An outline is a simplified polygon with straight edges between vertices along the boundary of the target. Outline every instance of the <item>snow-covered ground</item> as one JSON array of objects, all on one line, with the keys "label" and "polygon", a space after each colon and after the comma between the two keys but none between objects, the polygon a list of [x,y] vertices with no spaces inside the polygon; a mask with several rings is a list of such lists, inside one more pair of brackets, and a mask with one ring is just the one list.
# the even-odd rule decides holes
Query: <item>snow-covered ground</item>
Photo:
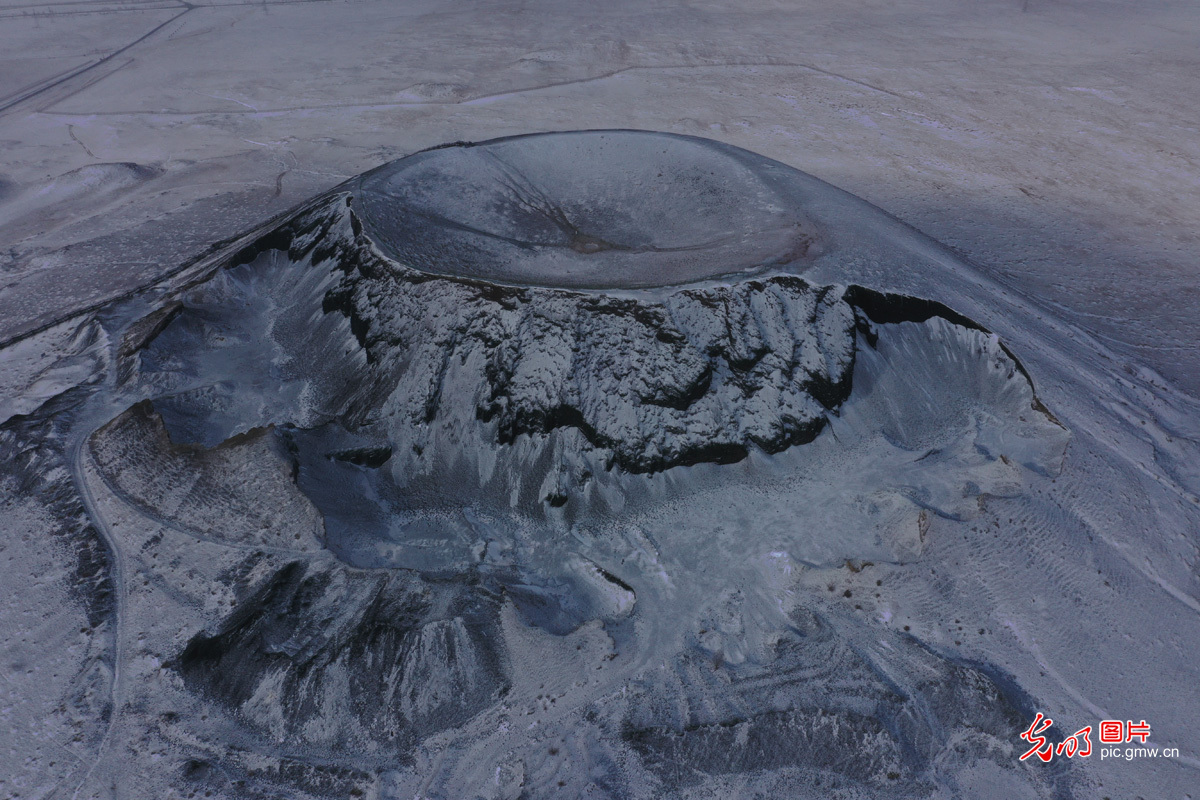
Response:
[{"label": "snow-covered ground", "polygon": [[[5,283],[0,316],[5,333],[140,282],[196,249],[384,161],[436,144],[542,130],[626,127],[705,135],[784,161],[875,203],[970,257],[1011,285],[1049,304],[1114,347],[1190,389],[1197,389],[1196,326],[1200,152],[1195,108],[1200,106],[1200,16],[1192,2],[996,0],[830,3],[607,3],[602,10],[575,3],[308,2],[286,3],[74,3],[67,6],[5,0],[0,9],[0,115]],[[71,205],[49,214],[56,197]],[[75,243],[71,256],[54,252]]]},{"label": "snow-covered ground", "polygon": [[[1101,797],[1188,797],[1200,783],[1200,737],[1194,729],[1200,626],[1198,465],[1200,282],[1200,9],[1194,3],[1016,1],[670,4],[361,2],[187,3],[173,1],[49,3],[0,0],[0,337],[3,416],[22,414],[100,372],[119,348],[102,327],[70,319],[176,270],[214,245],[362,171],[434,144],[548,130],[636,128],[705,136],[778,159],[861,197],[959,251],[970,265],[917,241],[906,269],[820,267],[805,278],[819,284],[857,283],[940,301],[998,334],[1028,370],[1041,398],[1072,435],[1062,470],[998,495],[969,514],[951,511],[919,520],[919,556],[800,560],[821,543],[760,552],[719,532],[747,522],[712,498],[684,511],[715,521],[706,539],[731,580],[763,591],[721,594],[704,564],[668,514],[650,515],[605,543],[582,542],[576,550],[640,590],[639,576],[662,574],[677,589],[640,591],[633,642],[666,633],[661,611],[699,604],[700,648],[728,661],[771,617],[754,604],[798,596],[823,619],[848,674],[867,662],[918,698],[934,696],[904,681],[955,682],[939,669],[973,669],[1056,719],[1065,734],[1108,717],[1150,722],[1153,745],[1179,748],[1178,758],[1056,760],[1032,789]],[[587,771],[505,751],[505,737],[432,735],[393,769],[371,774],[378,752],[313,766],[311,752],[270,752],[216,721],[195,727],[198,753],[225,737],[244,754],[226,763],[191,760],[169,713],[203,713],[203,706],[172,709],[184,674],[168,644],[227,617],[235,586],[251,585],[314,544],[240,538],[234,546],[192,537],[171,517],[146,530],[103,448],[85,446],[79,431],[100,426],[128,407],[74,406],[69,392],[46,415],[5,431],[3,477],[0,795],[25,797],[158,796],[190,786],[217,786],[220,770],[341,792],[364,785],[380,796],[462,796],[455,787],[494,776],[494,797],[528,786],[535,796]],[[542,722],[551,754],[583,760],[605,752],[594,730],[546,704],[601,704],[611,678],[588,689],[562,676],[609,663],[651,698],[687,684],[689,665],[666,667],[670,649],[634,647],[634,664],[594,625],[571,633],[571,654],[505,608],[491,625],[513,651],[545,655],[515,666],[506,707],[475,720],[472,731]],[[939,791],[962,796],[1007,796],[1005,771],[946,755],[930,769]],[[661,761],[688,755],[659,742],[646,722],[640,766],[606,765],[597,771],[664,781]],[[256,483],[311,528],[313,510],[270,483]],[[910,331],[889,341],[927,366],[925,338]],[[750,791],[734,769],[713,796]],[[615,565],[622,548],[646,561],[625,574]],[[886,386],[887,360],[859,365]],[[438,620],[429,635],[463,643]],[[73,432],[54,428],[77,412]]]}]

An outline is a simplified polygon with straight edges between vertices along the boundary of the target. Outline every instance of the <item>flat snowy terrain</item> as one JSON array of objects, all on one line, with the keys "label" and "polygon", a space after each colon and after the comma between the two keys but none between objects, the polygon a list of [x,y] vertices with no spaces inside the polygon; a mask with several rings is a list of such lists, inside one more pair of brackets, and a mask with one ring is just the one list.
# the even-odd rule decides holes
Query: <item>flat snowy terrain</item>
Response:
[{"label": "flat snowy terrain", "polygon": [[[0,797],[927,797],[1192,797],[1200,783],[1200,348],[1200,9],[1194,3],[1021,0],[763,4],[328,2],[0,2]],[[538,151],[499,181],[526,211],[552,194],[576,198],[543,229],[491,198],[508,245],[473,246],[473,163],[355,182],[268,224],[270,220],[378,165],[445,143],[587,128],[651,130],[717,140],[802,170],[895,216],[814,182],[782,202],[724,203],[682,167],[660,202],[613,188],[564,150]],[[1018,762],[1036,712],[1054,718],[1053,742],[1091,725],[1092,756]],[[1104,719],[1146,721],[1163,756],[1102,757],[1097,725]],[[555,277],[555,260],[526,259],[527,233],[614,267],[608,278]],[[446,278],[422,230],[391,224],[417,211],[444,221],[465,266]],[[712,231],[719,258],[784,265],[781,273],[713,269],[669,254]],[[632,239],[605,238],[572,222],[593,213]],[[587,187],[539,171],[538,158],[579,170]],[[713,179],[762,200],[757,183]],[[722,235],[753,232],[751,252]],[[784,226],[792,202],[812,215]]]}]

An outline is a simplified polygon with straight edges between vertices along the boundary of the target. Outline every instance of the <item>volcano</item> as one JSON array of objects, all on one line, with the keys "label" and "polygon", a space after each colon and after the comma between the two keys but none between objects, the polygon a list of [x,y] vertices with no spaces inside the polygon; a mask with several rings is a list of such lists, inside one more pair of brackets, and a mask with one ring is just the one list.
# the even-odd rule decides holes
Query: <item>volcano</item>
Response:
[{"label": "volcano", "polygon": [[995,498],[1021,498],[1059,473],[1069,433],[1037,396],[1029,372],[998,336],[943,303],[886,290],[888,274],[921,269],[932,244],[868,205],[774,160],[705,139],[635,131],[585,131],[446,145],[398,160],[353,179],[212,253],[154,289],[108,307],[75,333],[70,388],[6,423],[12,452],[54,452],[77,481],[62,501],[117,553],[118,584],[144,574],[144,589],[118,591],[116,641],[157,652],[153,679],[113,686],[124,735],[183,756],[178,781],[208,790],[330,796],[375,792],[430,796],[690,796],[739,782],[775,794],[821,782],[882,797],[936,790],[947,758],[986,760],[994,786],[1070,792],[1062,773],[1027,771],[1000,753],[1017,734],[1030,700],[1001,668],[956,657],[899,630],[879,630],[826,602],[825,576],[920,563],[935,519],[966,526]]}]

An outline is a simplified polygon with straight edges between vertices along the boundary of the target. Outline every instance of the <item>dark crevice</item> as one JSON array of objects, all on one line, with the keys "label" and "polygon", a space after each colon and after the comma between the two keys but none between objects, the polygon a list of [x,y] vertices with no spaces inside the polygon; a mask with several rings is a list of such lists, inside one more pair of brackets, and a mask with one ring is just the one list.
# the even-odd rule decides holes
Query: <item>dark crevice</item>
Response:
[{"label": "dark crevice", "polygon": [[376,469],[382,466],[391,458],[393,450],[390,446],[381,446],[344,450],[329,454],[328,458],[332,460],[356,465],[372,469]]},{"label": "dark crevice", "polygon": [[925,322],[934,317],[939,317],[959,326],[986,333],[991,333],[985,327],[939,302],[900,294],[875,291],[859,285],[851,285],[845,291],[844,298],[852,306],[862,311],[872,321],[878,324],[896,324],[904,322]]}]

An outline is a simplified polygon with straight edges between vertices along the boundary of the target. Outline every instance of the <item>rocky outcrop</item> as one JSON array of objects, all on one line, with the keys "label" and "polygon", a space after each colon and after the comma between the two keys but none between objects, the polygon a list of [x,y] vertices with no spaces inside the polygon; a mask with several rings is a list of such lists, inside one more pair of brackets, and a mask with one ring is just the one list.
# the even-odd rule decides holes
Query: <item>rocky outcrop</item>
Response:
[{"label": "rocky outcrop", "polygon": [[495,617],[496,605],[463,584],[430,584],[405,571],[358,572],[339,565],[292,562],[241,597],[239,610],[225,619],[216,631],[200,632],[191,638],[174,665],[189,686],[230,709],[274,741],[360,752],[403,748],[434,732],[458,725],[497,699],[506,683]]},{"label": "rocky outcrop", "polygon": [[511,444],[521,436],[541,437],[558,428],[577,429],[589,447],[602,452],[610,463],[630,472],[652,472],[700,462],[726,463],[744,458],[751,446],[772,453],[812,439],[824,424],[824,416],[848,397],[854,350],[854,314],[837,289],[813,287],[795,277],[783,276],[722,287],[682,289],[658,299],[619,297],[548,289],[495,286],[424,276],[403,269],[381,274],[356,270],[326,297],[331,306],[348,311],[362,332],[360,338],[375,371],[390,389],[388,411],[416,430],[457,415],[465,402],[480,422],[494,424],[497,444]]}]

